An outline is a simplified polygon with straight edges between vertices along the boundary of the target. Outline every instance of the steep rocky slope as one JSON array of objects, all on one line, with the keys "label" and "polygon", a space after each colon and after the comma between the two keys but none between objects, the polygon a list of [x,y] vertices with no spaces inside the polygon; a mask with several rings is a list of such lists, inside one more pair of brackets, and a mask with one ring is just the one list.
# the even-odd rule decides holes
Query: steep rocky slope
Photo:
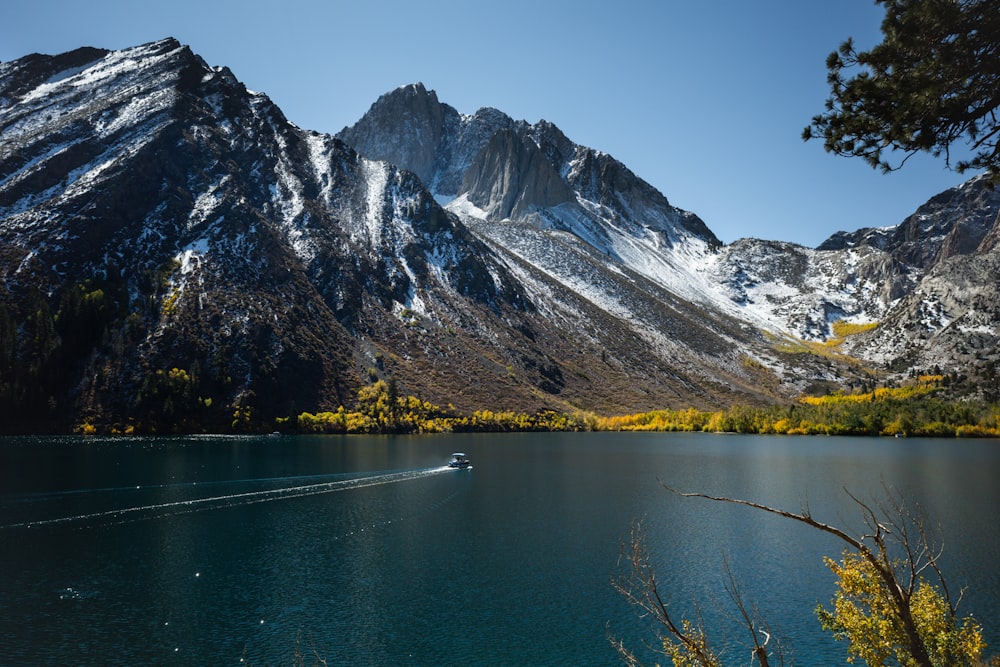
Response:
[{"label": "steep rocky slope", "polygon": [[967,388],[997,395],[997,365],[1000,358],[1000,260],[997,239],[1000,234],[1000,190],[991,187],[985,177],[976,177],[960,186],[936,195],[898,226],[837,233],[814,251],[790,244],[745,239],[725,248],[710,270],[736,302],[802,340],[829,341],[833,334],[830,323],[838,319],[878,325],[844,341],[838,351],[859,359],[883,379],[896,381],[921,373],[943,373],[966,381]]},{"label": "steep rocky slope", "polygon": [[856,246],[878,244],[897,262],[910,265],[912,273],[919,278],[914,287],[901,297],[877,329],[853,341],[850,347],[852,353],[881,364],[897,373],[904,373],[911,369],[937,369],[960,376],[994,379],[1000,345],[1000,247],[996,244],[1000,233],[1000,190],[992,187],[984,177],[977,177],[960,186],[935,196],[897,227],[884,230],[864,230],[832,239],[829,243],[847,239]]}]

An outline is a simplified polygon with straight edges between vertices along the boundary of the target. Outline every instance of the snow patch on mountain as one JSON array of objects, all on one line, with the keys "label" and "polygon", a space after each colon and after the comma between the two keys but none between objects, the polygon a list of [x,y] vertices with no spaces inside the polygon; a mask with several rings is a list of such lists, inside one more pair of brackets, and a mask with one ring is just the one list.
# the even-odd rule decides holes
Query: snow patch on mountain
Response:
[{"label": "snow patch on mountain", "polygon": [[221,203],[225,186],[231,179],[231,175],[223,175],[213,183],[203,192],[198,195],[191,212],[188,217],[187,230],[189,231],[205,223],[212,215]]},{"label": "snow patch on mountain", "polygon": [[774,328],[804,340],[825,341],[832,335],[832,323],[838,320],[859,323],[877,322],[893,304],[883,288],[887,277],[885,267],[891,264],[883,252],[867,246],[838,250],[815,250],[789,243],[743,239],[721,250],[716,263],[706,268],[706,273],[720,288],[720,292],[754,320],[767,322]]},{"label": "snow patch on mountain", "polygon": [[309,214],[305,212],[304,185],[294,169],[299,165],[293,164],[287,141],[279,130],[274,133],[279,152],[275,172],[277,179],[276,184],[271,186],[271,195],[279,214],[278,223],[296,254],[304,264],[309,265],[315,257],[317,251],[312,240],[305,230],[309,221]]},{"label": "snow patch on mountain", "polygon": [[203,257],[207,254],[209,248],[207,239],[198,239],[185,247],[174,258],[179,265],[179,273],[183,276],[188,276],[199,267]]},{"label": "snow patch on mountain", "polygon": [[388,182],[388,165],[382,162],[364,160],[362,164],[362,173],[367,192],[366,201],[365,220],[366,239],[357,239],[374,247],[378,247],[381,241],[382,231],[382,221],[384,213],[384,204]]},{"label": "snow patch on mountain", "polygon": [[331,137],[316,133],[307,133],[305,136],[309,154],[310,165],[315,181],[321,185],[319,196],[321,200],[327,203],[331,203],[334,193],[331,154]]}]

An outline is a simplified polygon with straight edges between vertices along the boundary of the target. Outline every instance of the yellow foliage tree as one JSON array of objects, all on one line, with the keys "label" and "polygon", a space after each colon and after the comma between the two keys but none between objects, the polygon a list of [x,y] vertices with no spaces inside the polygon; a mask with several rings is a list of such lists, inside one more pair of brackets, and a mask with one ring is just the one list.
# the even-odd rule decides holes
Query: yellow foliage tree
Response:
[{"label": "yellow foliage tree", "polygon": [[[838,589],[832,601],[832,608],[817,607],[817,614],[824,629],[832,632],[836,638],[848,641],[851,658],[859,658],[871,667],[883,667],[892,663],[908,667],[928,664],[924,657],[935,667],[969,667],[980,664],[985,646],[981,626],[971,617],[958,619],[952,606],[940,589],[919,578],[906,602],[906,613],[900,613],[900,601],[904,596],[890,588],[892,584],[872,561],[857,551],[847,550],[839,563],[831,558],[823,559],[836,576]],[[898,562],[892,567],[897,568],[904,564]],[[912,630],[907,628],[907,623],[912,623]]]},{"label": "yellow foliage tree", "polygon": [[[794,520],[836,537],[847,545],[840,562],[828,558],[824,560],[836,576],[838,587],[829,610],[820,605],[816,612],[823,628],[849,643],[849,661],[861,660],[870,667],[982,667],[985,648],[982,627],[971,617],[959,618],[938,562],[941,550],[928,535],[922,514],[910,510],[903,498],[887,486],[884,498],[869,504],[851,496],[862,512],[866,532],[858,537],[835,526],[818,521],[806,510],[795,513],[745,500],[669,490],[683,497],[695,497],[750,507]],[[661,645],[677,667],[722,667],[719,658],[710,650],[705,629],[684,620],[676,621],[663,597],[642,532],[634,525],[630,541],[623,552],[629,571],[614,581],[616,589],[655,620],[660,629]],[[727,566],[731,584],[727,589],[752,640],[751,652],[758,667],[770,667],[771,649],[757,638],[763,624],[753,608],[746,606]],[[641,663],[619,640],[612,641],[627,664],[635,667]],[[783,662],[779,647],[778,662]]]}]

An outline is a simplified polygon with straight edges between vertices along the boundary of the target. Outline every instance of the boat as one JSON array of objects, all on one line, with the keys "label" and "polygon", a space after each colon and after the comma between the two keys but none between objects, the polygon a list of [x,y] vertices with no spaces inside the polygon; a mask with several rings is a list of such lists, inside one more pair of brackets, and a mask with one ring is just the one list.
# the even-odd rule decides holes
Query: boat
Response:
[{"label": "boat", "polygon": [[449,467],[459,469],[466,469],[471,467],[471,462],[468,458],[465,453],[459,452],[451,454],[451,459],[448,464]]}]

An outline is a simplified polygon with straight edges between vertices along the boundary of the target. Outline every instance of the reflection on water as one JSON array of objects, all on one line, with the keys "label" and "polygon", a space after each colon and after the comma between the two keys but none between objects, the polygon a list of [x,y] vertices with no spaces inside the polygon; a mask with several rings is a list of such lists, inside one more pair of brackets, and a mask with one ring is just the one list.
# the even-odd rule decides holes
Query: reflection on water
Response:
[{"label": "reflection on water", "polygon": [[[725,557],[781,635],[794,639],[795,665],[843,664],[843,649],[821,632],[811,610],[832,596],[832,577],[820,560],[842,549],[832,538],[785,520],[744,508],[673,496],[659,485],[747,498],[793,510],[807,505],[817,518],[840,524],[857,523],[857,513],[843,488],[867,498],[890,483],[940,522],[952,582],[972,584],[962,606],[997,632],[1000,618],[999,537],[995,531],[1000,450],[997,442],[645,434],[539,434],[373,438],[314,437],[294,438],[0,439],[0,613],[0,656],[14,664],[238,664],[244,654],[254,664],[291,665],[297,636],[307,653],[314,648],[333,665],[610,665],[617,661],[605,638],[608,628],[640,645],[645,626],[609,586],[621,541],[634,518],[644,518],[671,601],[681,610],[700,603],[709,621],[724,623],[721,563]],[[441,469],[451,451],[466,451],[476,463],[474,471]]]}]

